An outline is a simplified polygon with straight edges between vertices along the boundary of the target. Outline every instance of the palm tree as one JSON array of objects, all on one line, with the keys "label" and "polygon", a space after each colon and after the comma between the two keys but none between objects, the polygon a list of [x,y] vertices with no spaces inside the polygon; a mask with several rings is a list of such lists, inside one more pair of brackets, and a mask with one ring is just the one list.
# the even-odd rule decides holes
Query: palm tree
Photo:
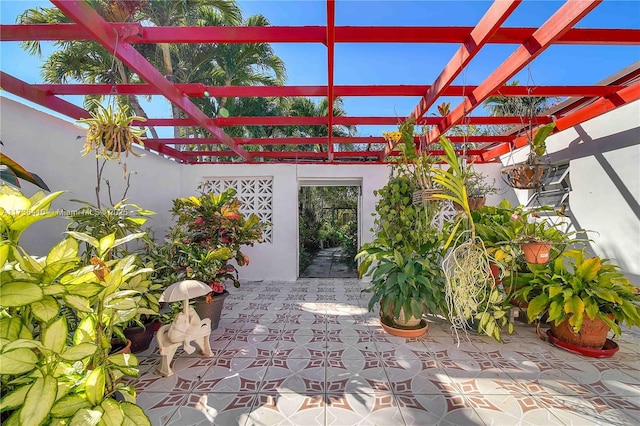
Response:
[{"label": "palm tree", "polygon": [[[292,100],[289,106],[289,115],[293,116],[310,117],[327,117],[329,110],[328,98],[323,98],[320,102],[316,103],[310,98],[302,97],[297,97]],[[288,136],[303,137],[328,137],[328,126],[291,126],[284,131]],[[342,137],[355,134],[356,130],[355,126],[342,126],[334,125],[332,131],[332,136],[338,137]],[[338,97],[334,100],[333,107],[333,116],[338,117],[345,116],[346,112],[342,98]],[[324,145],[303,145],[299,148],[304,151],[324,151]]]},{"label": "palm tree", "polygon": [[[58,49],[44,61],[42,68],[42,76],[47,83],[65,83],[71,80],[87,83],[123,84],[140,82],[130,69],[95,41],[84,40],[80,41],[55,41],[54,44]],[[229,24],[239,22],[241,14],[235,0],[148,0],[111,2],[106,0],[88,0],[91,6],[106,20],[112,22],[121,21],[150,23],[160,26],[197,24],[200,14],[219,12]],[[33,8],[25,11],[17,20],[21,23],[68,23],[72,21],[56,8]],[[170,54],[170,45],[162,43],[158,49],[152,45],[137,44],[135,48],[153,63],[158,55],[162,60],[159,69],[163,69],[168,78],[173,81],[173,59]],[[136,96],[131,95],[126,97],[126,101],[138,116],[147,117]],[[42,55],[39,41],[22,42],[23,47],[31,54]],[[179,116],[179,109],[172,105],[173,117]],[[93,97],[85,97],[85,105],[88,106]],[[158,138],[155,129],[150,128],[153,137]],[[118,7],[121,2],[126,10]]]},{"label": "palm tree", "polygon": [[[489,112],[491,116],[516,116],[521,118],[523,126],[530,125],[531,118],[539,115],[549,107],[558,98],[548,97],[525,96],[521,97],[491,96],[484,101],[483,105]],[[496,133],[502,133],[513,126],[496,126]],[[519,86],[519,80],[514,80],[507,85],[512,86]]]}]

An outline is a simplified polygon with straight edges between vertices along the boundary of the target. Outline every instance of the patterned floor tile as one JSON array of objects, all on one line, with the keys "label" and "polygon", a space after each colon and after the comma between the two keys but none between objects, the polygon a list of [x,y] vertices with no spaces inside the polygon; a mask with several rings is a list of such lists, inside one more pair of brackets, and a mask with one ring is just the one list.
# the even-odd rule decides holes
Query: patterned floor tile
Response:
[{"label": "patterned floor tile", "polygon": [[325,373],[326,363],[325,359],[318,359],[274,358],[269,365],[259,392],[283,392],[307,394],[321,394],[325,392]]},{"label": "patterned floor tile", "polygon": [[598,396],[578,396],[559,395],[551,397],[537,397],[553,415],[559,418],[562,423],[569,425],[634,425],[638,424],[639,416],[634,416],[630,413],[637,413],[639,409],[637,399],[626,399],[614,398],[612,400]]},{"label": "patterned floor tile", "polygon": [[560,424],[560,420],[548,411],[546,407],[533,397],[529,395],[492,395],[488,396],[478,395],[464,395],[484,423],[488,425],[542,425],[555,425]]},{"label": "patterned floor tile", "polygon": [[248,393],[257,392],[259,389],[270,361],[270,358],[220,358],[210,367],[193,388],[193,392],[200,393],[234,392],[239,393]]},{"label": "patterned floor tile", "polygon": [[541,340],[532,325],[518,324],[513,335],[504,335],[502,344],[473,333],[455,335],[443,318],[428,316],[429,331],[419,338],[405,339],[389,335],[381,328],[377,312],[367,312],[368,296],[359,290],[369,284],[353,279],[302,279],[292,283],[277,282],[245,283],[227,298],[220,325],[210,336],[213,358],[185,354],[180,347],[172,366],[176,373],[173,377],[163,378],[154,373],[160,361],[156,343],[140,355],[140,378],[124,381],[137,387],[139,403],[149,415],[153,425],[204,425],[211,424],[197,404],[205,394],[216,425],[394,425],[585,425],[640,425],[640,329],[626,330],[616,341],[621,348],[613,358],[601,359],[587,358],[570,353]]},{"label": "patterned floor tile", "polygon": [[400,411],[393,395],[389,392],[377,392],[373,393],[357,392],[352,393],[328,393],[326,397],[326,425],[397,425],[404,424]]},{"label": "patterned floor tile", "polygon": [[154,392],[144,392],[138,394],[136,402],[144,411],[151,421],[152,426],[163,426],[168,424],[168,423],[179,407],[187,403],[187,393],[181,392],[153,393]]},{"label": "patterned floor tile", "polygon": [[416,426],[431,425],[484,425],[484,423],[478,415],[472,406],[462,394],[443,392],[441,394],[433,395],[396,395],[397,402],[406,425]]},{"label": "patterned floor tile", "polygon": [[183,357],[172,360],[171,367],[174,374],[168,377],[163,377],[157,374],[155,367],[150,369],[141,375],[134,385],[139,392],[167,392],[167,390],[174,392],[188,392],[196,386],[202,379],[211,366],[216,364],[216,359],[204,357],[199,358]]},{"label": "patterned floor tile", "polygon": [[292,393],[260,393],[257,397],[254,408],[248,417],[246,425],[256,426],[271,425],[325,425],[325,404],[323,395],[308,395]]}]

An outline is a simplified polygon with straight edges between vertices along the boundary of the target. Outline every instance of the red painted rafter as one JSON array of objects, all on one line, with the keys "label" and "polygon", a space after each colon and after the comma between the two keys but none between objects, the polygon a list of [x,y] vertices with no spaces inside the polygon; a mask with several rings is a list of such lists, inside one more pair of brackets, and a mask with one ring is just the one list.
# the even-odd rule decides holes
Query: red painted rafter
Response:
[{"label": "red painted rafter", "polygon": [[[0,71],[0,85],[3,90],[56,112],[76,120],[83,118],[87,118],[91,116],[87,110],[64,100],[50,95],[43,91],[35,87],[4,72]],[[182,161],[188,160],[181,152],[159,143],[154,139],[147,139],[145,142],[145,148],[151,149],[161,154],[167,155]]]},{"label": "red painted rafter", "polygon": [[[89,112],[82,108],[68,102],[64,100],[48,94],[41,90],[32,86],[27,83],[1,71],[0,72],[0,86],[8,92],[66,116],[77,120],[90,117]],[[170,156],[183,161],[188,160],[181,152],[159,143],[153,139],[147,139],[145,142],[145,148],[154,150],[159,153]]]},{"label": "red painted rafter", "polygon": [[333,161],[334,151],[332,141],[333,135],[334,113],[333,115],[334,95],[334,71],[335,37],[335,0],[327,0],[327,28],[326,35],[327,57],[328,58],[327,63],[328,72],[327,76],[328,92],[328,105],[327,116],[328,114],[327,132],[328,136],[327,141],[327,152],[329,161]]},{"label": "red painted rafter", "polygon": [[[327,117],[275,116],[241,116],[239,117],[220,118],[210,119],[213,124],[220,127],[260,125],[277,126],[302,125],[327,125]],[[350,117],[340,116],[334,118],[334,125],[398,125],[402,120],[392,116],[384,117]],[[523,125],[523,119],[517,116],[509,117],[475,117],[465,118],[465,124],[486,125]],[[145,122],[147,126],[179,126],[184,127],[199,126],[198,122],[193,119],[185,118],[150,118]],[[437,125],[440,121],[441,117],[424,117],[417,122],[421,125]],[[546,124],[554,121],[548,116],[533,117],[533,124]],[[133,125],[139,125],[135,121]]]},{"label": "red painted rafter", "polygon": [[604,0],[569,1],[564,4],[505,61],[479,86],[469,95],[428,134],[427,141],[433,142],[453,126],[460,123],[468,114],[490,96],[493,91],[502,86],[514,75],[534,59],[594,8]]},{"label": "red painted rafter", "polygon": [[441,96],[473,58],[482,48],[510,15],[518,6],[522,0],[513,0],[509,1],[504,1],[494,2],[451,59],[412,112],[409,118],[418,118],[423,116],[434,103],[437,98]]},{"label": "red painted rafter", "polygon": [[[129,43],[251,43],[258,42],[279,43],[326,43],[326,27],[321,26],[226,27],[144,27],[137,23],[123,24],[109,23],[119,30]],[[367,27],[356,26],[337,26],[335,43],[463,43],[474,27],[425,26],[419,27],[376,26]],[[0,24],[0,41],[86,40],[92,39],[91,33],[78,24]],[[618,45],[633,45],[640,44],[640,29],[573,28],[555,40],[555,44]],[[507,27],[499,29],[487,43],[493,44],[521,44],[535,33],[536,28]]]},{"label": "red painted rafter", "polygon": [[[237,137],[233,140],[240,145],[286,145],[327,144],[327,137],[314,137],[260,138],[243,138]],[[450,136],[449,141],[456,143],[461,143],[466,142],[470,143],[491,144],[506,142],[512,142],[513,136],[469,136]],[[221,143],[213,138],[159,138],[153,140],[159,144],[182,145],[216,145]],[[331,141],[335,144],[385,144],[384,137],[369,137],[365,136],[361,137],[356,136],[354,137],[333,137]],[[419,138],[417,136],[414,141],[419,142]]]},{"label": "red painted rafter", "polygon": [[246,160],[251,161],[251,155],[238,145],[220,128],[212,124],[210,118],[205,114],[185,96],[139,53],[130,44],[118,41],[112,26],[108,23],[86,2],[71,2],[60,0],[52,0],[52,3],[66,15],[78,23],[87,31],[93,35],[97,41],[110,51],[128,66],[149,84],[157,88],[168,100],[181,109],[189,116],[231,149]]},{"label": "red painted rafter", "polygon": [[[176,88],[190,97],[204,97],[205,90],[211,97],[273,97],[296,96],[326,97],[328,92],[327,86],[208,86],[198,83],[189,83],[185,84],[175,84]],[[492,92],[490,96],[567,96],[571,97],[586,96],[603,96],[614,93],[625,86],[619,85],[611,86],[504,86]],[[339,97],[380,96],[420,96],[432,86],[416,85],[334,85],[334,96]],[[106,95],[114,93],[114,86],[109,84],[34,84],[33,86],[52,95]],[[122,95],[160,95],[159,89],[147,84],[115,84],[115,93]],[[456,85],[448,87],[442,91],[441,96],[449,96],[453,97],[462,96],[476,89],[477,86],[462,86]]]},{"label": "red painted rafter", "polygon": [[[456,52],[411,113],[408,119],[416,119],[422,117],[451,84],[462,71],[479,52],[521,2],[521,0],[494,2],[463,43]],[[389,142],[381,156],[381,160],[396,147],[397,142]]]},{"label": "red painted rafter", "polygon": [[[620,106],[640,99],[640,82],[624,88],[612,95],[602,98],[579,110],[564,117],[559,118],[555,121],[557,131],[565,130],[610,111]],[[526,136],[521,136],[511,142],[502,144],[487,151],[481,155],[483,161],[491,161],[502,155],[507,153],[512,149],[516,149],[527,145],[528,141]]]}]

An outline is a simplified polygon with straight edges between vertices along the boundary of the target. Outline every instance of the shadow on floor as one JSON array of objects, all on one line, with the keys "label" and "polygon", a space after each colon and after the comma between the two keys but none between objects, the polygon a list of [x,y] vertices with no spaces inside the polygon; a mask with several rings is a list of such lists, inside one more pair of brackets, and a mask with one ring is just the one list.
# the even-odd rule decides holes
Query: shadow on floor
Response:
[{"label": "shadow on floor", "polygon": [[357,278],[357,271],[341,261],[342,248],[338,247],[321,249],[313,259],[311,264],[300,274],[300,278]]}]

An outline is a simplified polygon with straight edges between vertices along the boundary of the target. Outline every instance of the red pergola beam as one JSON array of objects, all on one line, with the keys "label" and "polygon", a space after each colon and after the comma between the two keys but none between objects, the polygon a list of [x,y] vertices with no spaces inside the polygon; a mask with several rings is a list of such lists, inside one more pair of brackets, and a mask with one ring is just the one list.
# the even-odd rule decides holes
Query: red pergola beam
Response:
[{"label": "red pergola beam", "polygon": [[[630,86],[623,88],[613,95],[602,98],[579,110],[564,117],[557,119],[555,130],[560,131],[565,130],[610,111],[620,106],[640,99],[640,81]],[[527,136],[521,136],[508,143],[502,144],[496,147],[486,151],[481,156],[483,161],[491,161],[513,149],[520,148],[528,144]]]},{"label": "red pergola beam", "polygon": [[[408,119],[417,119],[423,116],[435,102],[453,82],[456,78],[482,48],[490,38],[501,26],[522,1],[520,0],[494,2],[453,56],[411,113]],[[385,156],[395,148],[398,142],[389,142],[381,154],[380,160],[384,160]]]},{"label": "red pergola beam", "polygon": [[52,0],[53,4],[67,16],[75,21],[95,37],[96,41],[105,47],[149,84],[155,87],[171,102],[177,106],[198,123],[231,149],[246,160],[251,162],[251,155],[238,145],[220,128],[212,124],[210,118],[176,88],[152,65],[128,43],[118,42],[118,38],[114,32],[112,26],[108,23],[86,2],[72,2],[60,0]]},{"label": "red pergola beam", "polygon": [[566,2],[529,38],[479,86],[469,95],[428,134],[427,141],[431,143],[453,126],[461,122],[468,114],[485,100],[497,88],[502,86],[514,75],[534,59],[594,8],[604,0],[578,0]]},{"label": "red pergola beam", "polygon": [[459,48],[422,98],[411,114],[409,118],[418,118],[423,116],[433,104],[453,82],[460,73],[469,63],[518,6],[522,0],[511,0],[509,1],[500,1],[494,2],[471,32],[465,41]]},{"label": "red pergola beam", "polygon": [[[35,87],[4,72],[0,71],[0,86],[8,92],[61,114],[67,116],[76,120],[90,117],[89,112],[84,109],[57,97],[50,95],[43,91]],[[187,157],[183,156],[181,152],[174,149],[158,143],[153,139],[146,139],[144,148],[152,149],[161,154],[167,155],[182,161],[186,161]]]},{"label": "red pergola beam", "polygon": [[[300,159],[305,158],[326,160],[326,153],[309,151],[257,151],[253,153],[255,158],[274,158],[281,159],[285,158],[296,159]],[[335,158],[378,158],[378,151],[334,151]],[[192,157],[205,156],[217,157],[236,156],[234,152],[226,150],[227,151],[185,151],[186,154]],[[464,151],[468,155],[481,155],[484,151],[479,150]],[[435,156],[444,156],[445,152],[441,150],[431,152]],[[394,151],[393,155],[398,156],[402,154],[398,151]],[[456,150],[457,153],[462,154],[463,150]]]},{"label": "red pergola beam", "polygon": [[326,34],[328,81],[328,108],[327,112],[328,124],[327,131],[328,135],[327,142],[327,153],[329,161],[333,161],[333,143],[332,145],[334,117],[333,111],[334,99],[334,71],[335,37],[335,0],[327,0],[327,27]]},{"label": "red pergola beam", "polygon": [[0,87],[10,93],[59,113],[77,120],[90,117],[90,115],[86,110],[58,97],[51,95],[46,91],[29,84],[0,70]]},{"label": "red pergola beam", "polygon": [[[297,137],[275,138],[242,138],[238,137],[233,140],[240,145],[292,145],[319,144],[326,145],[327,141],[327,137]],[[491,144],[506,142],[512,142],[513,136],[448,136],[449,140],[454,143],[468,143]],[[218,145],[219,141],[213,138],[159,138],[153,140],[159,144],[184,145]],[[376,144],[382,144],[386,143],[384,137],[363,137],[356,136],[352,137],[332,137],[333,144],[363,144],[367,145]],[[419,142],[419,138],[417,136],[414,141]]]},{"label": "red pergola beam", "polygon": [[[305,125],[327,125],[327,117],[306,117],[296,116],[292,117],[282,116],[249,116],[245,117],[216,118],[211,120],[212,124],[222,127],[260,125],[274,126]],[[384,117],[341,117],[334,117],[334,125],[397,125],[404,120],[392,116]],[[483,125],[523,125],[523,118],[517,116],[507,117],[481,116],[475,117],[466,117],[464,124]],[[194,119],[186,118],[149,118],[145,123],[132,122],[134,125],[159,126],[175,126],[188,127],[201,126]],[[421,125],[437,125],[440,121],[441,117],[424,117],[417,122]],[[532,124],[547,124],[554,120],[548,116],[533,117]]]},{"label": "red pergola beam", "polygon": [[[185,84],[174,84],[176,88],[190,97],[205,97],[204,92],[208,92],[211,97],[275,97],[296,96],[327,97],[328,90],[327,86],[206,86],[200,83],[187,83]],[[570,97],[587,96],[600,97],[616,92],[626,86],[620,85],[611,86],[504,86],[495,90],[490,96],[566,96]],[[334,96],[338,97],[391,96],[420,96],[432,86],[414,85],[334,85]],[[108,95],[114,93],[114,86],[109,84],[34,84],[33,87],[44,91],[51,95]],[[121,95],[159,95],[159,90],[147,84],[115,84],[115,93]],[[455,85],[444,89],[440,96],[463,96],[476,89],[477,86],[461,86]]]},{"label": "red pergola beam", "polygon": [[[279,43],[326,43],[326,27],[322,26],[223,27],[144,27],[138,23],[109,23],[130,43]],[[335,26],[335,43],[463,43],[474,27],[425,26],[421,27],[373,26]],[[0,41],[26,41],[89,40],[93,39],[91,33],[78,24],[0,24]],[[573,28],[555,40],[555,44],[618,45],[640,45],[640,29]],[[536,28],[508,27],[499,29],[487,43],[498,44],[521,44],[535,32]]]}]

